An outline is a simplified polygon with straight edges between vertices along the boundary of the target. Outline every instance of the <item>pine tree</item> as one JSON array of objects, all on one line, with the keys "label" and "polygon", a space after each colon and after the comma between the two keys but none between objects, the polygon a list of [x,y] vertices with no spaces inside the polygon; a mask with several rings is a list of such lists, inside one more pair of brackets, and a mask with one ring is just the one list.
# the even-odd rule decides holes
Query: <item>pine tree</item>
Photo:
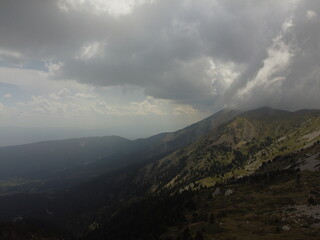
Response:
[{"label": "pine tree", "polygon": [[204,238],[203,239],[203,234],[199,231],[198,230],[194,239],[195,240],[203,240]]},{"label": "pine tree", "polygon": [[215,223],[215,218],[214,214],[211,214],[210,217],[210,221],[209,219],[210,223],[211,224]]}]

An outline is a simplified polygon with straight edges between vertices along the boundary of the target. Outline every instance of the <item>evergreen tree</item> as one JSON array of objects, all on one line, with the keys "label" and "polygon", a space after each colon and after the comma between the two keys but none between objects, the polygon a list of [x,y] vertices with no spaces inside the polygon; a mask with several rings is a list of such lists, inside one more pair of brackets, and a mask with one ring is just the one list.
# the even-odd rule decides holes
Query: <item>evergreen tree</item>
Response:
[{"label": "evergreen tree", "polygon": [[203,234],[199,231],[198,230],[194,239],[195,240],[203,240],[204,238],[203,239]]},{"label": "evergreen tree", "polygon": [[210,217],[210,221],[209,219],[210,223],[211,224],[215,223],[215,218],[214,214],[211,214]]}]

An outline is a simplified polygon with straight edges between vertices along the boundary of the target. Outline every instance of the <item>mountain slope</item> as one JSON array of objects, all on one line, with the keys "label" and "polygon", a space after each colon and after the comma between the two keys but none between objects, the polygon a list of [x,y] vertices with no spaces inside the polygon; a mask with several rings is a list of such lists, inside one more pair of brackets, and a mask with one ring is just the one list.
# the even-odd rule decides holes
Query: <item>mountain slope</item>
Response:
[{"label": "mountain slope", "polygon": [[219,111],[207,118],[191,125],[187,127],[172,133],[165,133],[162,137],[158,144],[157,144],[147,151],[147,155],[153,155],[161,153],[170,152],[186,146],[194,142],[210,132],[221,124],[226,122],[238,115],[241,111],[230,109],[225,109],[220,111]]},{"label": "mountain slope", "polygon": [[[314,171],[306,170],[300,171],[294,167],[290,168],[286,168],[289,162],[297,162],[306,155],[320,152],[320,144],[316,143],[311,149],[304,149],[295,155],[285,155],[273,162],[269,162],[260,167],[256,173],[244,178],[230,181],[213,188],[201,189],[188,198],[189,202],[182,212],[186,219],[181,224],[177,221],[173,224],[169,224],[160,239],[221,239],[225,240],[230,239],[246,240],[263,239],[267,240],[272,239],[292,239],[296,240],[303,239],[318,239],[320,234],[319,221],[320,207],[319,170]],[[285,163],[282,167],[278,162]]]},{"label": "mountain slope", "polygon": [[[38,193],[26,192],[15,195],[0,196],[1,220],[8,220],[18,216],[36,218],[46,222],[51,222],[71,233],[78,239],[180,239],[201,239],[198,231],[208,239],[233,239],[238,231],[246,237],[239,239],[257,239],[256,235],[237,228],[238,224],[244,224],[240,217],[245,216],[246,221],[254,221],[253,227],[246,226],[251,232],[256,227],[265,229],[266,235],[265,239],[280,239],[284,236],[295,236],[290,234],[282,235],[281,227],[288,223],[280,221],[273,225],[268,223],[269,215],[279,219],[284,209],[290,209],[290,204],[305,205],[308,201],[311,190],[313,198],[309,201],[317,205],[320,200],[320,190],[311,184],[318,182],[320,161],[320,110],[306,110],[290,112],[267,108],[240,113],[214,127],[207,128],[197,140],[159,159],[155,158],[140,162],[142,156],[147,150],[137,153],[139,161],[135,164],[106,173],[84,183],[56,192],[44,192]],[[156,149],[168,134],[161,134],[153,137],[148,143],[142,139],[136,142],[140,149]],[[225,195],[232,194],[230,198],[220,196],[212,202],[212,194],[216,192],[218,186]],[[218,220],[209,221],[206,212],[212,212]],[[298,239],[302,239],[306,232],[312,235],[312,230],[298,233]],[[307,225],[316,224],[316,219],[308,220]],[[244,209],[237,209],[237,198]],[[295,189],[295,186],[304,183],[302,189]],[[228,227],[221,227],[220,223],[228,222]],[[251,193],[252,189],[260,191],[258,195]],[[210,230],[206,233],[196,226]],[[274,236],[272,231],[279,231],[279,235]],[[254,198],[252,203],[246,196]],[[312,239],[318,239],[314,236],[307,235]],[[226,232],[225,238],[220,232]],[[228,187],[232,191],[227,194]],[[189,236],[186,229],[190,229]]]},{"label": "mountain slope", "polygon": [[114,136],[109,137],[104,137],[72,139],[56,141],[50,141],[10,147],[4,147],[0,148],[0,175],[2,178],[16,176],[22,177],[42,175],[51,172],[63,171],[75,166],[89,164],[89,160],[93,162],[106,157],[109,157],[118,152],[130,143],[130,141],[126,139]]},{"label": "mountain slope", "polygon": [[320,111],[316,110],[290,112],[267,108],[263,108],[243,113],[214,129],[201,139],[186,147],[181,149],[162,159],[145,167],[136,181],[141,184],[146,183],[152,183],[151,191],[155,192],[163,190],[181,190],[190,188],[198,188],[201,186],[211,186],[217,183],[222,182],[231,177],[239,177],[251,174],[264,162],[271,161],[277,156],[302,149],[311,145],[320,139]]},{"label": "mountain slope", "polygon": [[11,191],[9,190],[20,191],[28,189],[44,190],[49,188],[66,187],[115,169],[140,162],[157,160],[176,150],[193,142],[221,123],[229,120],[239,112],[232,110],[223,110],[206,119],[190,126],[173,133],[163,133],[143,139],[139,139],[132,141],[117,136],[101,137],[79,138],[55,141],[48,141],[16,146],[4,147],[0,147],[0,192]]}]

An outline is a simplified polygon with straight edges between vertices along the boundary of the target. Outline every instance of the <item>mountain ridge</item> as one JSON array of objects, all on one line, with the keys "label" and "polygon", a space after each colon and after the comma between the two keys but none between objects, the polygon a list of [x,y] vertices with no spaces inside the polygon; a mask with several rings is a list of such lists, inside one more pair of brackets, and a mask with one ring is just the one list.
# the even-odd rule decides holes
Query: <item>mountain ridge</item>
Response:
[{"label": "mountain ridge", "polygon": [[75,138],[71,138],[62,140],[52,140],[14,146],[0,147],[0,192],[10,190],[10,187],[1,188],[1,181],[4,181],[3,185],[13,185],[14,190],[19,189],[38,188],[45,189],[43,186],[44,181],[50,181],[50,187],[54,181],[61,182],[61,179],[68,180],[71,185],[91,178],[100,174],[120,168],[128,165],[146,161],[154,161],[180,148],[189,144],[220,123],[228,120],[239,112],[232,110],[223,110],[203,120],[174,132],[162,133],[146,138],[131,140],[117,136]]},{"label": "mountain ridge", "polygon": [[[204,177],[202,183],[209,181],[213,181],[205,184],[207,186],[223,179],[207,179],[203,176],[209,177],[209,173],[214,170],[206,169],[206,166],[212,164],[219,164],[214,168],[219,168],[221,174],[221,169],[230,168],[233,161],[240,161],[254,159],[259,157],[262,162],[274,157],[284,151],[296,151],[303,148],[305,143],[309,145],[319,139],[320,133],[309,143],[302,138],[306,135],[318,130],[320,123],[320,111],[296,112],[292,112],[267,108],[261,108],[241,113],[231,120],[224,123],[210,133],[210,137],[205,136],[192,144],[175,152],[168,156],[146,167],[144,173],[139,181],[143,182],[145,178],[148,179],[148,174],[157,184],[152,187],[154,191],[163,180],[164,176],[158,172],[166,173],[172,171],[172,178],[169,177],[162,187],[171,187],[175,184],[179,185],[179,181],[186,182],[190,171],[197,169],[199,176]],[[250,162],[246,163],[242,162],[241,164],[247,164],[243,171],[250,172],[257,168],[261,162],[255,162],[255,167]],[[309,121],[313,121],[313,128],[309,131],[300,125]],[[287,150],[289,147],[285,143],[277,140],[286,137],[289,141],[289,136],[292,138],[290,144],[291,149]],[[292,130],[302,132],[296,136],[290,136]],[[201,179],[199,178],[192,185],[201,183]],[[266,154],[268,157],[260,157],[260,154]],[[237,170],[240,177],[242,171]],[[176,175],[177,172],[183,175]],[[266,149],[265,153],[261,149]],[[219,159],[216,162],[215,158]],[[223,173],[228,175],[228,172]]]},{"label": "mountain ridge", "polygon": [[[167,135],[163,134],[153,136],[152,141],[145,143],[150,147],[149,151],[155,149],[153,158],[138,159],[130,164],[102,174],[79,184],[65,187],[57,191],[29,192],[0,196],[0,209],[2,220],[7,220],[18,216],[35,218],[58,225],[64,228],[78,239],[84,240],[99,239],[162,239],[195,239],[198,230],[210,240],[224,230],[231,240],[234,231],[246,233],[239,224],[243,224],[241,213],[245,215],[245,219],[266,229],[266,238],[279,239],[271,231],[281,231],[282,220],[277,220],[270,226],[270,214],[281,219],[280,213],[293,207],[288,204],[320,203],[320,191],[311,184],[318,181],[320,161],[320,110],[303,110],[292,112],[266,108],[261,108],[250,111],[238,113],[229,119],[229,115],[216,125],[210,127],[210,119],[204,122],[205,133],[198,137],[194,136],[193,141],[168,153],[167,148],[160,155],[157,147]],[[245,195],[250,195],[258,206],[268,213],[260,211]],[[225,227],[218,222],[226,222],[231,225],[234,220],[238,224],[234,226],[230,225]],[[186,129],[181,129],[176,136],[186,136]],[[190,229],[192,237],[187,237],[186,229]],[[209,222],[208,210],[214,215]],[[138,140],[138,146],[144,145],[144,140]],[[137,156],[146,155],[143,148]],[[200,226],[210,231],[203,231],[196,226]],[[316,224],[316,220],[309,220],[310,224]],[[238,209],[236,205],[241,205],[245,209]],[[255,189],[256,193],[252,193],[250,189]],[[254,215],[258,220],[251,220]],[[264,216],[261,220],[256,216]],[[191,131],[196,124],[189,128]],[[318,239],[312,235],[311,239]],[[298,232],[299,237],[304,235]],[[289,197],[294,196],[296,200]]]}]

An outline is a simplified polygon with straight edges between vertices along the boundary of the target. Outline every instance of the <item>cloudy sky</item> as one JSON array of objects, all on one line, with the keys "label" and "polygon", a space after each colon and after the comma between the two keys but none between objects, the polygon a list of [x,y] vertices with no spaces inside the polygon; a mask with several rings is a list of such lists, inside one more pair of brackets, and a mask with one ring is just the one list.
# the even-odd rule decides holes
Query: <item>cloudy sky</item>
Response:
[{"label": "cloudy sky", "polygon": [[130,137],[141,137],[164,131],[174,130],[201,119],[225,107],[250,109],[266,105],[283,109],[320,108],[320,1],[312,0],[137,0],[0,0],[0,126],[8,126],[52,128],[107,129],[110,133]]}]

